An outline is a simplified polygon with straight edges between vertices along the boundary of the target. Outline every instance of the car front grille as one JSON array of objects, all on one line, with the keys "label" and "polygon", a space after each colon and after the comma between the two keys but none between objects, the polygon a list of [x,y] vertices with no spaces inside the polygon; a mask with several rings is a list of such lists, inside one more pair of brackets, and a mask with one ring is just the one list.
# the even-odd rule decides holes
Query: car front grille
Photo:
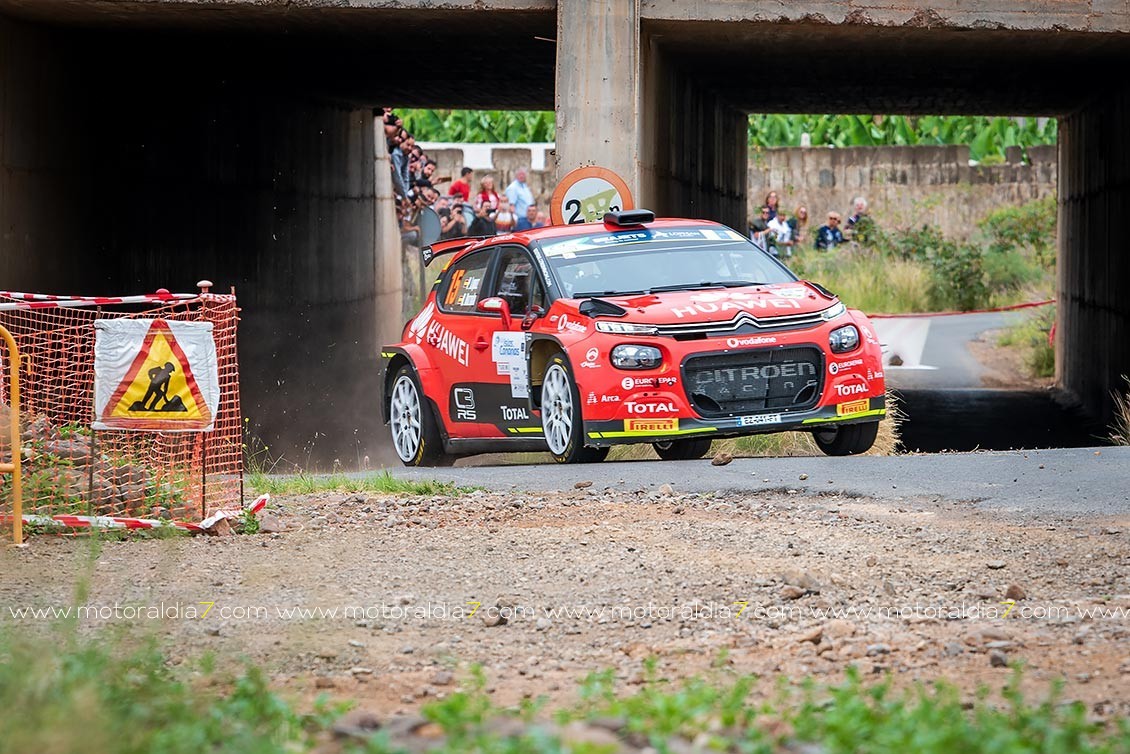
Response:
[{"label": "car front grille", "polygon": [[765,332],[769,331],[806,329],[820,325],[825,321],[822,312],[765,317],[759,318],[743,310],[729,320],[720,322],[693,323],[662,325],[658,326],[658,334],[679,337],[712,335],[710,336],[740,334],[748,332]]},{"label": "car front grille", "polygon": [[754,349],[689,357],[683,364],[684,387],[691,403],[702,416],[713,417],[762,412],[806,409],[816,404],[821,393],[824,371],[824,358],[819,348],[808,346]]}]

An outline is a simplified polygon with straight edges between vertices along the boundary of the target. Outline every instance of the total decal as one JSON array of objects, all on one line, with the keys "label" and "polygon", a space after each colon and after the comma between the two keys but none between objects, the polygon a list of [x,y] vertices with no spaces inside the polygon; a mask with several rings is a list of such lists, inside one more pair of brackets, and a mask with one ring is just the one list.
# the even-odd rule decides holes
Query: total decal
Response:
[{"label": "total decal", "polygon": [[828,370],[830,374],[835,375],[843,371],[863,364],[863,359],[859,358],[854,359],[842,362],[830,362],[828,366]]},{"label": "total decal", "polygon": [[511,397],[518,398],[528,398],[528,364],[526,356],[526,338],[524,333],[502,331],[493,333],[491,357],[496,366],[496,374],[508,376],[510,387]]},{"label": "total decal", "polygon": [[778,291],[774,291],[772,295],[766,295],[734,291],[695,294],[691,296],[692,305],[685,307],[672,307],[671,311],[677,318],[692,317],[729,311],[743,311],[753,314],[758,310],[763,312],[767,310],[800,309],[802,305],[798,297],[789,297],[778,295]]},{"label": "total decal", "polygon": [[846,397],[863,396],[867,395],[871,392],[869,383],[861,377],[855,376],[850,379],[850,381],[836,383],[832,385],[833,392],[838,397]]},{"label": "total decal", "polygon": [[626,410],[629,414],[653,416],[667,416],[679,413],[678,409],[674,403],[670,402],[649,402],[625,401],[624,404]]},{"label": "total decal", "polygon": [[469,366],[469,345],[439,322],[434,319],[435,309],[435,303],[431,302],[413,321],[409,329],[408,336],[416,340],[416,344],[425,343],[448,356],[463,366]]},{"label": "total decal", "polygon": [[[678,378],[674,376],[660,376],[656,377],[624,377],[621,382],[621,385],[624,390],[631,390],[643,387],[649,387],[672,386],[677,384]],[[620,399],[616,398],[617,402]]]},{"label": "total decal", "polygon": [[557,331],[560,332],[570,331],[580,334],[586,334],[588,331],[588,326],[584,323],[569,319],[568,314],[562,314],[558,315],[551,315],[550,322],[556,321]]},{"label": "total decal", "polygon": [[500,405],[503,421],[528,421],[530,418],[528,410],[523,407],[510,407],[506,405]]},{"label": "total decal", "polygon": [[599,356],[599,352],[597,348],[593,347],[586,352],[586,359],[579,365],[583,368],[599,368],[603,365],[598,360]]}]

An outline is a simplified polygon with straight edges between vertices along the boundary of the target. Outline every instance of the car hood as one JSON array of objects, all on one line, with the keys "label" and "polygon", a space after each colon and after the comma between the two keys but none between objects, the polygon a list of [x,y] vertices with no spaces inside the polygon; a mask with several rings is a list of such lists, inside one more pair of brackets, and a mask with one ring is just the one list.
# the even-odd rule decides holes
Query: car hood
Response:
[{"label": "car hood", "polygon": [[[603,296],[599,298],[625,309],[626,315],[616,318],[622,321],[661,325],[721,321],[729,321],[744,310],[758,319],[809,314],[823,311],[838,300],[821,289],[804,281],[787,283],[722,289],[714,288],[619,296]],[[574,304],[579,304],[585,299],[577,299]]]}]

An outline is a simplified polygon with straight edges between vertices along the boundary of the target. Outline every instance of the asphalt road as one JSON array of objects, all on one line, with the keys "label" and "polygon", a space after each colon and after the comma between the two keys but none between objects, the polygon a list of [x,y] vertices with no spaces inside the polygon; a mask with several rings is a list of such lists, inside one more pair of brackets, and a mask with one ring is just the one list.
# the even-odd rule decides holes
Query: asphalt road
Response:
[{"label": "asphalt road", "polygon": [[[977,339],[984,331],[998,329],[1024,321],[1030,314],[1026,311],[1014,311],[942,316],[916,320],[928,329],[920,360],[922,368],[891,367],[886,370],[887,381],[892,387],[910,390],[933,389],[964,389],[981,387],[985,369],[969,350],[968,343]],[[883,338],[883,321],[879,319],[876,329]]]},{"label": "asphalt road", "polygon": [[887,456],[766,458],[738,459],[723,467],[712,467],[709,460],[674,462],[650,461],[605,463],[586,465],[522,465],[428,469],[391,469],[394,476],[407,479],[436,479],[491,489],[533,492],[572,489],[577,481],[591,480],[595,488],[654,489],[665,482],[682,492],[736,491],[745,493],[784,488],[812,494],[832,491],[885,499],[926,497],[952,501],[974,501],[997,510],[1036,515],[1040,513],[1130,515],[1130,446],[1047,450]]}]

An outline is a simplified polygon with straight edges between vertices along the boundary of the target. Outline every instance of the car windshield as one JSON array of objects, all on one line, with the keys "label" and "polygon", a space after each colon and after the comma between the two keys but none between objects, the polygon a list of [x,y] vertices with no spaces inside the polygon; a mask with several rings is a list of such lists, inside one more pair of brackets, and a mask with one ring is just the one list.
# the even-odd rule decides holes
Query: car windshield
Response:
[{"label": "car windshield", "polygon": [[792,273],[742,235],[730,229],[718,226],[663,228],[641,228],[543,240],[540,245],[560,283],[565,297],[604,296],[678,290],[792,282],[797,279]]}]

